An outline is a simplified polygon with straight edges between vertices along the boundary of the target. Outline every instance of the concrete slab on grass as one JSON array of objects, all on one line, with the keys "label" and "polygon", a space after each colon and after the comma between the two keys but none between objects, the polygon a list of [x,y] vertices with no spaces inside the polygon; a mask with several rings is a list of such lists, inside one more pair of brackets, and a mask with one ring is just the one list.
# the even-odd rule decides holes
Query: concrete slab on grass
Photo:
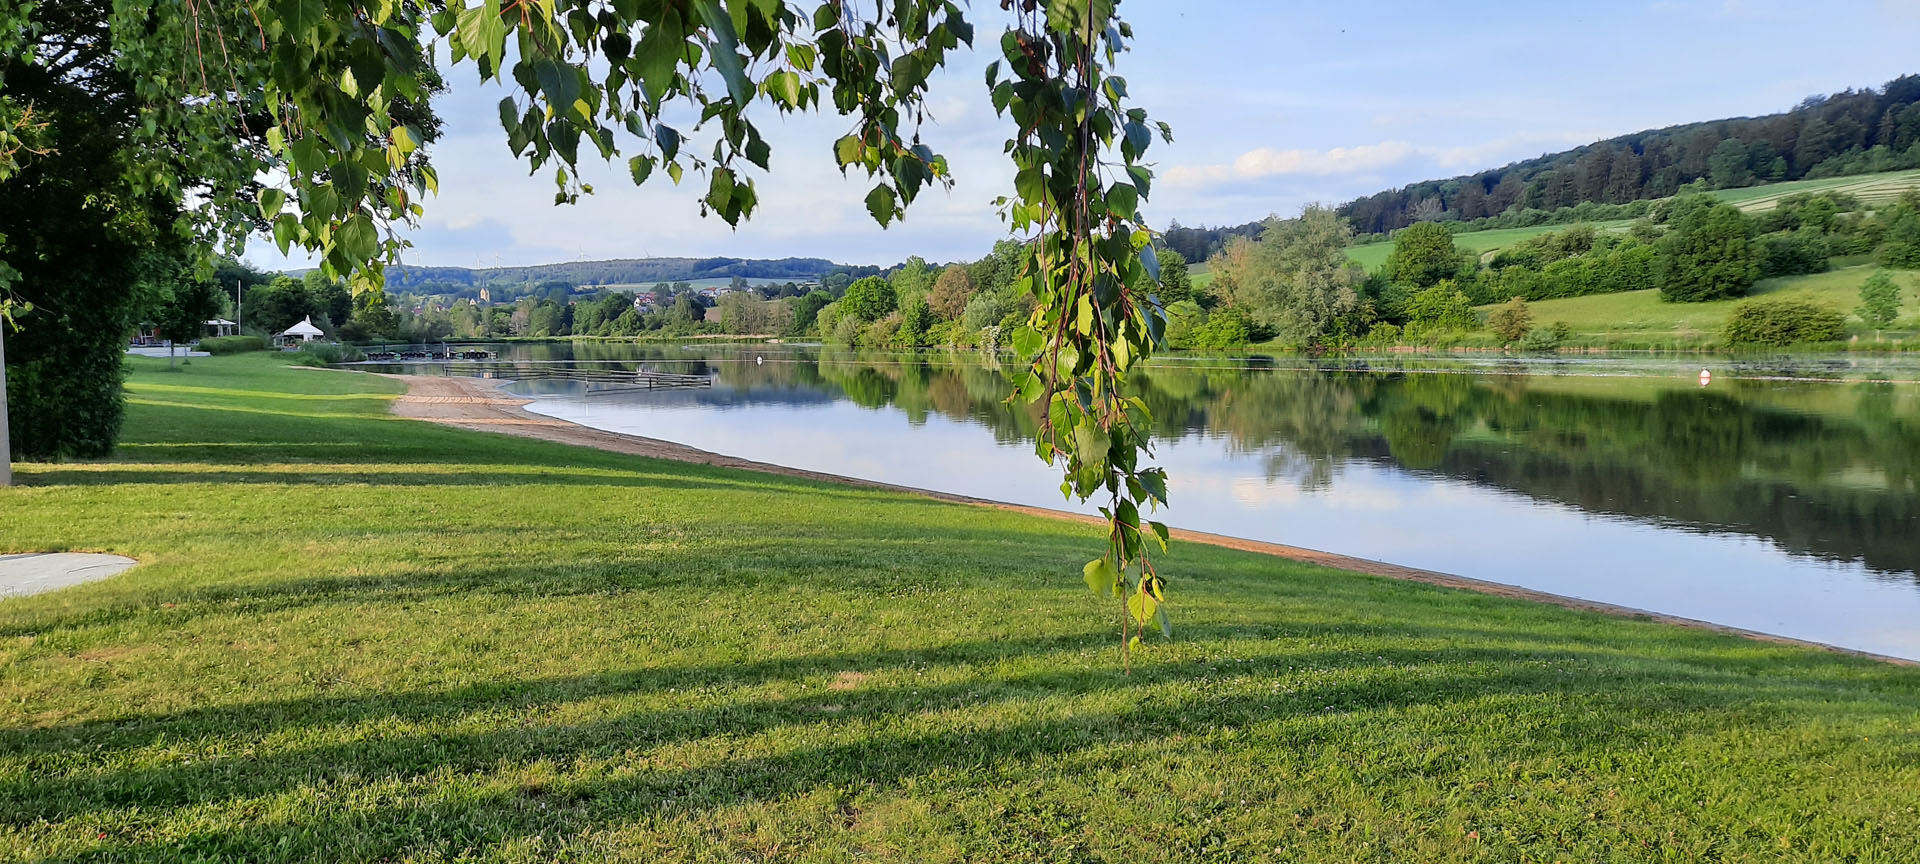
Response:
[{"label": "concrete slab on grass", "polygon": [[117,555],[88,553],[28,553],[24,554],[0,555],[0,598],[35,594],[112,576],[136,565],[136,560]]}]

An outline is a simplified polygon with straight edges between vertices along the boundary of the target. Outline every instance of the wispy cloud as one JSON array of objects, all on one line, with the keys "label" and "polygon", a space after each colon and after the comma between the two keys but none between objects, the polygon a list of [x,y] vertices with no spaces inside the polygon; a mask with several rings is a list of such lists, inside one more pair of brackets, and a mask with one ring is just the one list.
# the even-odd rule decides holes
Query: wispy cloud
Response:
[{"label": "wispy cloud", "polygon": [[1549,133],[1522,133],[1465,146],[1432,146],[1397,140],[1322,150],[1259,148],[1245,152],[1230,163],[1172,166],[1166,173],[1166,183],[1182,186],[1206,186],[1227,182],[1286,176],[1327,176],[1369,174],[1398,166],[1420,163],[1449,171],[1466,171],[1494,167],[1507,161],[1574,144],[1590,142],[1605,135],[1586,130]]}]

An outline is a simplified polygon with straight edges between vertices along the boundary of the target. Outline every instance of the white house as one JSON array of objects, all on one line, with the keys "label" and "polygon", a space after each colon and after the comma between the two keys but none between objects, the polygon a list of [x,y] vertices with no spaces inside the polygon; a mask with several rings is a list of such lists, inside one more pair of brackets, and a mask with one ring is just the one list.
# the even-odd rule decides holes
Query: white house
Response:
[{"label": "white house", "polygon": [[311,322],[310,315],[280,334],[280,338],[283,343],[302,343],[314,341],[324,337],[323,331]]}]

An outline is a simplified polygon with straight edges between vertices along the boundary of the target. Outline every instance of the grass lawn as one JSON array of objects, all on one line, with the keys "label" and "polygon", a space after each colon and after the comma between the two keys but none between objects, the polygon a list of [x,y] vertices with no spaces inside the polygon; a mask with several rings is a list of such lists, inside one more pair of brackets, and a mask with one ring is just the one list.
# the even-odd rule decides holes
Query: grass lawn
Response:
[{"label": "grass lawn", "polygon": [[[1565,320],[1581,336],[1631,338],[1659,337],[1684,342],[1704,342],[1716,339],[1720,328],[1738,299],[1698,303],[1673,303],[1661,301],[1656,290],[1639,291],[1540,301],[1529,304],[1535,321],[1542,324]],[[1753,296],[1800,299],[1823,304],[1847,313],[1852,326],[1862,325],[1853,311],[1859,304],[1859,286],[1878,268],[1872,264],[1835,269],[1825,273],[1765,280],[1755,285]],[[1902,286],[1901,318],[1887,335],[1911,338],[1920,321],[1920,274],[1890,270]]]},{"label": "grass lawn", "polygon": [[0,604],[0,860],[19,861],[1130,861],[1911,861],[1920,841],[1920,669],[1370,577],[1193,545],[1171,555],[1177,631],[1120,673],[1112,608],[1086,594],[1077,571],[1097,543],[1084,526],[895,494],[627,457],[388,418],[392,380],[281,368],[278,356],[202,358],[171,374],[162,361],[135,362],[125,446],[114,462],[24,466],[21,488],[0,490],[0,552],[70,548],[132,554],[144,565],[110,580]]}]

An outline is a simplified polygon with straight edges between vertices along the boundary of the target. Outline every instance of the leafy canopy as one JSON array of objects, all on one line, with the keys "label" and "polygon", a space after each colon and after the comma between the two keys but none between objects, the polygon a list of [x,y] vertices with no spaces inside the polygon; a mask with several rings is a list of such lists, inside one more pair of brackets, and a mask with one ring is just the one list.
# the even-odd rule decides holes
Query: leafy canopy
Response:
[{"label": "leafy canopy", "polygon": [[[755,170],[769,169],[771,150],[756,124],[765,114],[832,109],[852,124],[829,148],[838,168],[874,181],[864,201],[875,221],[891,225],[926,187],[951,182],[948,162],[920,139],[929,75],[976,35],[961,5],[950,0],[831,0],[808,7],[779,0],[274,0],[181,4],[165,0],[112,0],[116,65],[135,84],[145,112],[134,142],[178,157],[128,169],[139,187],[194,200],[193,224],[202,240],[236,243],[255,230],[269,230],[281,248],[315,251],[327,276],[350,279],[356,294],[381,286],[384,267],[405,245],[396,230],[418,217],[438,181],[423,148],[432,124],[422,108],[439,85],[431,56],[439,53],[508,89],[498,112],[508,148],[537,170],[552,169],[559,203],[593,191],[580,178],[579,159],[624,157],[631,181],[690,185],[705,211],[735,225],[757,209]],[[1147,290],[1161,275],[1141,210],[1154,178],[1144,155],[1171,130],[1128,103],[1128,82],[1110,71],[1134,35],[1112,0],[1019,0],[985,79],[991,105],[1016,127],[1005,148],[1015,168],[1014,190],[998,206],[1023,243],[1015,264],[1017,289],[1035,299],[1034,311],[1012,334],[1018,397],[1046,406],[1038,456],[1061,470],[1065,494],[1105,499],[1110,549],[1084,570],[1090,586],[1123,598],[1123,642],[1150,622],[1165,628],[1163,581],[1149,559],[1145,537],[1165,545],[1166,528],[1139,515],[1166,502],[1165,474],[1144,465],[1150,429],[1145,403],[1122,396],[1125,375],[1163,341],[1164,317]],[[234,136],[261,142],[236,152]]]}]

